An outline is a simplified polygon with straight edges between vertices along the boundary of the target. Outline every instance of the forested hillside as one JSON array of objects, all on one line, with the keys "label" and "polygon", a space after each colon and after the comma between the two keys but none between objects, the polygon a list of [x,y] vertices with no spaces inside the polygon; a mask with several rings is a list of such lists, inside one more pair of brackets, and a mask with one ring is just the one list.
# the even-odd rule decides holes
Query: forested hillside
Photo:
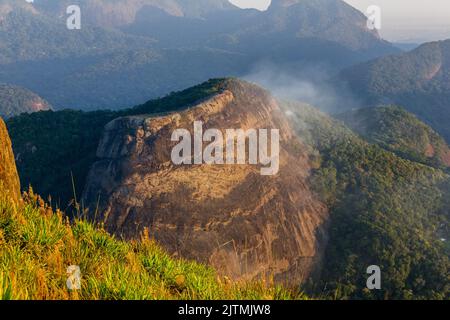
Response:
[{"label": "forested hillside", "polygon": [[380,145],[384,149],[391,151],[404,158],[421,163],[440,168],[447,168],[450,164],[450,150],[445,140],[431,128],[418,119],[416,116],[397,106],[385,106],[387,107],[366,108],[348,112],[338,116],[338,118],[344,121],[347,126],[359,134],[369,142]]},{"label": "forested hillside", "polygon": [[[306,137],[317,153],[312,160],[317,164],[311,179],[312,185],[330,207],[331,215],[328,245],[326,253],[326,260],[321,281],[312,285],[315,292],[325,292],[338,298],[368,299],[448,299],[450,287],[449,269],[450,265],[448,249],[440,239],[442,234],[448,234],[449,222],[449,176],[442,171],[400,158],[376,145],[370,144],[359,138],[339,122],[328,117],[309,106],[294,103],[287,105],[287,109],[294,113],[293,120],[300,136]],[[366,276],[360,272],[370,265],[379,265],[383,273],[383,289],[372,291],[365,289]]]},{"label": "forested hillside", "polygon": [[354,94],[358,96],[365,106],[375,106],[381,104],[393,104],[401,106],[413,113],[439,133],[449,142],[450,138],[450,103],[450,70],[449,66],[450,56],[450,40],[427,43],[412,51],[398,55],[391,55],[351,67],[343,71],[338,81],[348,84]]}]

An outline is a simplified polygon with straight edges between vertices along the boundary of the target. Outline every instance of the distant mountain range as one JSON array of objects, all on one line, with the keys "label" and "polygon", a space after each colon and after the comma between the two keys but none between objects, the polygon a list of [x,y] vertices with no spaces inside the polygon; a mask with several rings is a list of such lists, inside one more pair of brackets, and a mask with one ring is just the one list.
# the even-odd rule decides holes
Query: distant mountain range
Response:
[{"label": "distant mountain range", "polygon": [[87,22],[94,25],[102,27],[120,27],[134,23],[139,14],[146,8],[160,9],[170,16],[201,19],[214,12],[235,11],[240,10],[227,0],[123,0],[119,1],[99,0],[62,0],[58,1],[46,0],[35,1],[35,6],[38,10],[55,15],[55,16],[64,15],[69,5],[77,5],[81,6]]},{"label": "distant mountain range", "polygon": [[[317,65],[335,71],[352,64],[399,51],[395,47],[379,38],[377,33],[366,28],[366,20],[363,14],[340,0],[322,0],[274,1],[266,13],[255,10],[241,10],[225,1],[140,0],[106,1],[99,0],[57,1],[40,0],[32,4],[16,1],[0,0],[0,81],[17,84],[35,91],[57,108],[93,109],[104,108],[118,108],[136,104],[195,84],[212,77],[245,75],[256,66],[267,63],[273,65],[281,71],[299,75],[305,66],[311,67]],[[82,11],[82,30],[67,30],[65,9],[68,4],[79,4]]]},{"label": "distant mountain range", "polygon": [[450,40],[434,42],[425,44],[410,52],[383,57],[348,68],[341,73],[338,81],[346,83],[351,90],[361,101],[361,105],[372,106],[383,104],[396,104],[402,106],[429,124],[450,142]]}]

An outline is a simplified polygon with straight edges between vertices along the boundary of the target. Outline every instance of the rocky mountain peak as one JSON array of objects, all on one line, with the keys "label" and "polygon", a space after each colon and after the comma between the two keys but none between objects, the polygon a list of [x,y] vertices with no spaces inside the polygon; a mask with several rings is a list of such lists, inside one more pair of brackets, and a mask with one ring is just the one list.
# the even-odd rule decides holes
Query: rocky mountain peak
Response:
[{"label": "rocky mountain peak", "polygon": [[[304,281],[311,276],[313,267],[320,263],[325,241],[323,236],[327,219],[327,209],[310,191],[307,184],[310,168],[307,147],[296,137],[278,103],[264,90],[251,84],[240,81],[231,80],[225,84],[223,91],[182,111],[154,117],[145,115],[120,118],[113,121],[106,126],[97,154],[99,159],[91,169],[83,196],[84,202],[92,208],[98,207],[98,220],[103,221],[110,232],[129,238],[137,238],[145,227],[168,250],[173,254],[211,264],[223,274],[240,279],[247,279],[273,274],[276,280]],[[215,128],[224,134],[229,129],[255,130],[266,129],[279,129],[279,169],[275,175],[265,176],[260,173],[261,165],[241,164],[192,164],[176,165],[171,159],[171,152],[176,144],[170,139],[176,129],[184,129],[195,137],[195,124],[198,120],[202,122],[204,131]]]}]

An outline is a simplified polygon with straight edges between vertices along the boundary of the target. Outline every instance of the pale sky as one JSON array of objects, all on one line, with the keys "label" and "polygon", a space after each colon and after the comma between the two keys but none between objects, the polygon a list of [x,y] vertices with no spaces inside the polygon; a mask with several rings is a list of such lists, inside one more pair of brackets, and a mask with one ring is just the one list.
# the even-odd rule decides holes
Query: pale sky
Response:
[{"label": "pale sky", "polygon": [[[370,5],[377,5],[381,8],[382,28],[380,32],[384,38],[391,41],[414,42],[422,42],[450,38],[450,0],[344,0],[364,13]],[[234,4],[244,8],[256,8],[264,11],[270,4],[271,0],[229,0]]]}]

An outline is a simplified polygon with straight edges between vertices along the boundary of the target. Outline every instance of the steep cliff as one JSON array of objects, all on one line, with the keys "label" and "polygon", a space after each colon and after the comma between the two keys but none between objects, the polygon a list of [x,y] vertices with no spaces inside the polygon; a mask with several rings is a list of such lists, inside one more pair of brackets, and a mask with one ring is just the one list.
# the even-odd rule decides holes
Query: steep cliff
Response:
[{"label": "steep cliff", "polygon": [[15,161],[11,146],[11,142],[5,125],[2,119],[0,117],[0,193],[2,197],[6,196],[7,199],[11,199],[14,201],[18,201],[20,197],[20,184],[15,163]]},{"label": "steep cliff", "polygon": [[[228,80],[220,93],[182,111],[153,117],[143,115],[116,119],[107,125],[97,152],[98,160],[91,169],[83,197],[85,204],[91,208],[92,217],[99,221],[104,221],[108,231],[130,238],[138,237],[145,227],[167,249],[174,254],[208,263],[217,268],[221,273],[240,279],[248,279],[264,275],[273,276],[279,281],[287,280],[298,283],[310,277],[313,269],[320,261],[325,244],[325,232],[327,217],[326,207],[312,194],[307,185],[310,168],[307,148],[294,134],[277,103],[267,92],[253,85],[235,80]],[[260,165],[218,165],[175,165],[171,159],[171,152],[176,143],[170,140],[175,129],[185,129],[193,133],[194,121],[202,121],[204,130],[215,128],[223,132],[229,129],[278,129],[280,136],[280,166],[277,175],[261,176]]]}]

